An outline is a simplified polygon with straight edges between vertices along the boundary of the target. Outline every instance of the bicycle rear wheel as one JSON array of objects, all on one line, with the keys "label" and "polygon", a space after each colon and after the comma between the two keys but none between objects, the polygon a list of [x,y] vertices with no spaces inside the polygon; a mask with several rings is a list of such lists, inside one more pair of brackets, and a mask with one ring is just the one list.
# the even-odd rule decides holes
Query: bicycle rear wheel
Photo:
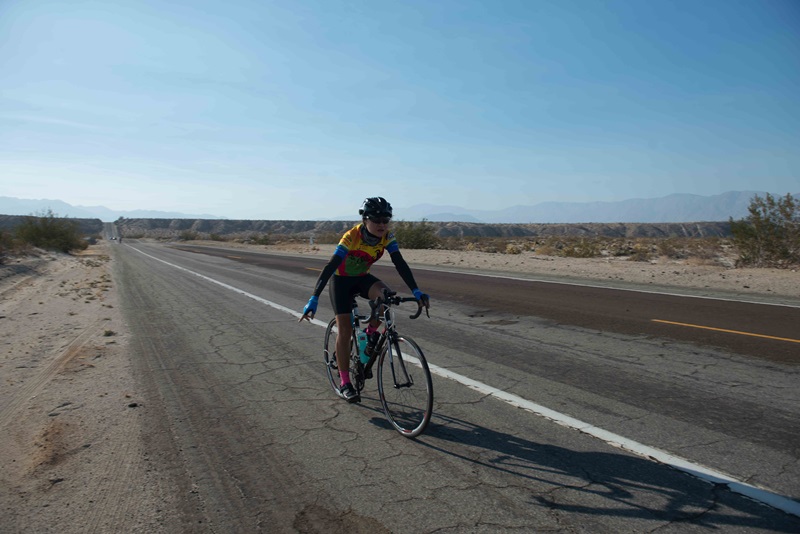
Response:
[{"label": "bicycle rear wheel", "polygon": [[336,321],[334,317],[329,323],[326,330],[324,340],[323,354],[327,376],[332,389],[339,394],[338,386],[340,381],[337,362],[335,356],[335,349],[337,333],[336,326]]},{"label": "bicycle rear wheel", "polygon": [[411,438],[418,436],[424,431],[431,419],[433,402],[433,391],[431,375],[427,362],[421,349],[412,339],[400,335],[395,341],[387,345],[379,358],[377,383],[380,398],[386,417],[395,429],[404,436]]},{"label": "bicycle rear wheel", "polygon": [[[335,393],[341,397],[339,390],[340,381],[341,382],[338,365],[335,354],[338,331],[336,327],[336,320],[334,317],[327,326],[324,341],[323,354],[326,372],[330,384]],[[356,349],[355,334],[351,340],[350,347],[351,353],[348,361],[350,362],[350,374],[354,384],[359,392],[363,387],[363,379],[359,384],[357,377],[359,376],[356,367],[359,363],[359,359],[355,353]]]}]

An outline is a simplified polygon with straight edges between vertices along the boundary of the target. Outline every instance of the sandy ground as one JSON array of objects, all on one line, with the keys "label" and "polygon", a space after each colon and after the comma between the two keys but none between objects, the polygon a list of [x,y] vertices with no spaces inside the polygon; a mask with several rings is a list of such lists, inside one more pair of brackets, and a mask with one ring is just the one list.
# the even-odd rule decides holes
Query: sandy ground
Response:
[{"label": "sandy ground", "polygon": [[0,268],[0,479],[0,533],[61,532],[158,532],[168,495],[163,495],[144,447],[141,405],[127,352],[129,336],[122,319],[112,278],[107,244],[94,246],[79,256],[51,254],[12,260]]},{"label": "sandy ground", "polygon": [[[0,271],[0,532],[58,532],[65,534],[96,531],[165,532],[176,496],[150,460],[151,452],[145,448],[142,406],[148,401],[139,394],[128,353],[129,335],[119,308],[117,289],[112,276],[110,247],[119,245],[103,242],[76,256],[49,254],[7,261]],[[800,272],[765,269],[735,269],[686,261],[633,262],[622,259],[571,259],[537,256],[530,253],[514,255],[467,252],[406,250],[404,255],[411,265],[450,269],[477,269],[489,272],[506,272],[545,277],[569,276],[578,279],[718,291],[750,296],[785,297],[800,303]],[[330,257],[334,246],[250,246],[255,250]]]}]

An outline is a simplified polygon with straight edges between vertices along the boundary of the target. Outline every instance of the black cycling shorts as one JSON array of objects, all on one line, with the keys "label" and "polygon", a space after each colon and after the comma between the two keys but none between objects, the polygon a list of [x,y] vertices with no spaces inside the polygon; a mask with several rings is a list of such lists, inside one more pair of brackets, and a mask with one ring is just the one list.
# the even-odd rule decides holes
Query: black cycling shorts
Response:
[{"label": "black cycling shorts", "polygon": [[329,292],[330,292],[331,301],[335,314],[350,314],[352,310],[352,303],[355,296],[358,295],[365,299],[369,298],[369,290],[373,284],[380,281],[378,278],[371,274],[367,274],[363,276],[346,276],[336,275],[332,276]]}]

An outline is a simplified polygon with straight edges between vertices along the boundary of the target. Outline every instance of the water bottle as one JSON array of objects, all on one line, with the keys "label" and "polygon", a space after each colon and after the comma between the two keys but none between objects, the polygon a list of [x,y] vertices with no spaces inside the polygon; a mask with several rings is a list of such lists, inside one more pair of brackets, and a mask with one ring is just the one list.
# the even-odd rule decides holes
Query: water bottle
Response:
[{"label": "water bottle", "polygon": [[368,358],[371,357],[376,350],[378,341],[380,336],[379,332],[375,331],[368,335],[367,336],[367,346],[365,350],[365,354],[366,354]]},{"label": "water bottle", "polygon": [[365,365],[368,361],[370,357],[366,355],[366,349],[368,341],[367,334],[363,330],[359,330],[357,334],[357,338],[361,362]]}]

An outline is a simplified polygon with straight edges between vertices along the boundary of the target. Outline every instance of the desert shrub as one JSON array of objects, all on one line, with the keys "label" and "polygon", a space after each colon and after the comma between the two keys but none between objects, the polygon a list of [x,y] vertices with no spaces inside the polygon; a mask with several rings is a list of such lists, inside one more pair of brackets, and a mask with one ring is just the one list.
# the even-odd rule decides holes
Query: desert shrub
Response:
[{"label": "desert shrub", "polygon": [[726,255],[726,241],[719,238],[702,238],[688,241],[685,248],[685,257],[691,257],[703,260],[709,260],[716,261],[722,256]]},{"label": "desert shrub", "polygon": [[0,232],[0,265],[4,264],[7,257],[11,255],[15,255],[20,252],[20,243],[16,241],[11,233],[4,230]]},{"label": "desert shrub", "polygon": [[392,230],[398,242],[402,248],[413,249],[429,249],[436,248],[439,244],[439,239],[436,235],[436,228],[424,219],[420,222],[414,222],[400,221],[394,224]]},{"label": "desert shrub", "polygon": [[40,214],[25,217],[24,221],[15,228],[16,238],[26,244],[48,250],[55,250],[67,253],[73,250],[85,250],[89,245],[82,237],[77,222],[65,218],[61,218],[54,214],[50,209]]},{"label": "desert shrub", "polygon": [[738,264],[762,267],[784,267],[800,264],[800,203],[789,194],[784,197],[776,199],[767,193],[764,199],[757,195],[752,199],[748,209],[749,215],[738,221],[730,220],[734,243],[739,251]]},{"label": "desert shrub", "polygon": [[633,246],[628,258],[629,261],[633,261],[646,262],[651,260],[654,255],[658,250],[656,246],[646,243],[635,243]]},{"label": "desert shrub", "polygon": [[674,238],[670,238],[659,241],[656,245],[659,253],[663,256],[673,259],[684,259],[687,257],[687,253],[684,247]]},{"label": "desert shrub", "polygon": [[554,256],[558,255],[558,250],[552,246],[548,244],[543,244],[536,247],[535,252],[536,254],[541,255],[550,256]]},{"label": "desert shrub", "polygon": [[259,234],[251,237],[250,240],[253,244],[265,246],[272,244],[272,240],[269,234]]},{"label": "desert shrub", "polygon": [[599,241],[582,238],[576,240],[570,240],[570,242],[565,243],[561,250],[564,256],[576,258],[591,258],[601,256],[601,247]]},{"label": "desert shrub", "polygon": [[214,241],[222,242],[228,240],[227,238],[215,233],[211,233],[209,236],[209,240]]},{"label": "desert shrub", "polygon": [[323,232],[315,235],[314,240],[315,244],[338,244],[342,236],[342,233],[332,232]]},{"label": "desert shrub", "polygon": [[190,230],[184,230],[179,234],[178,239],[184,241],[189,241],[198,239],[198,233]]}]

